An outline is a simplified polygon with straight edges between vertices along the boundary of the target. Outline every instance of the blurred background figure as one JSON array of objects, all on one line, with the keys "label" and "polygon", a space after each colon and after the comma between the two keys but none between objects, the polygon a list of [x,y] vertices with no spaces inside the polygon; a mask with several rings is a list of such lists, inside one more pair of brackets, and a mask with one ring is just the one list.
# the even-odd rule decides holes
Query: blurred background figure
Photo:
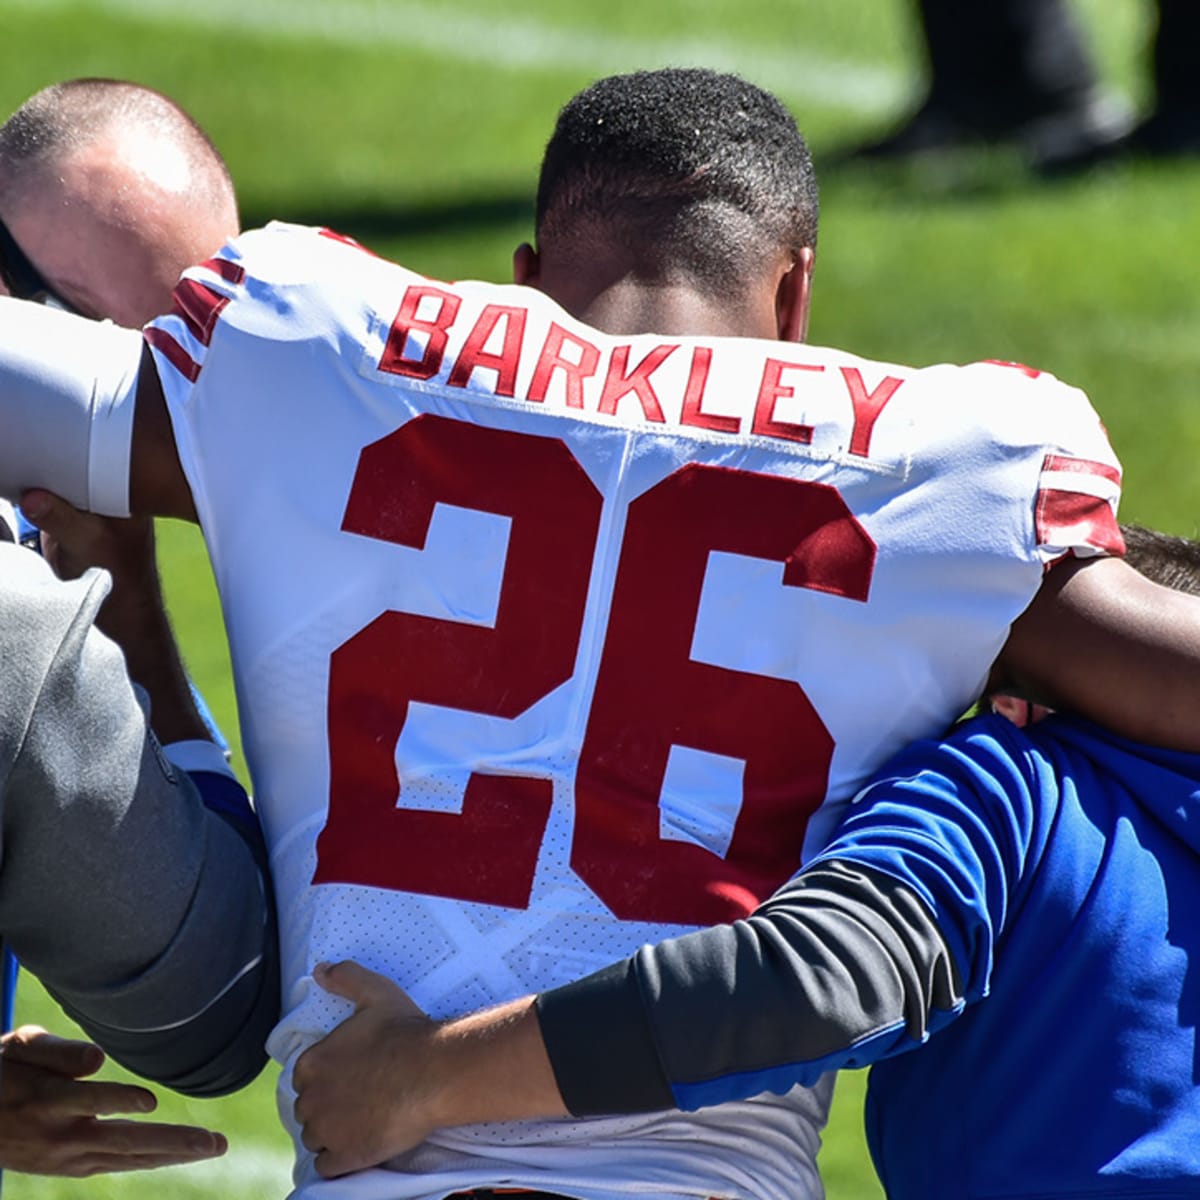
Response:
[{"label": "blurred background figure", "polygon": [[917,0],[928,56],[931,82],[923,102],[903,124],[880,139],[855,148],[843,158],[863,160],[896,159],[990,143],[1014,142],[1022,147],[1034,167],[1048,171],[1077,169],[1120,153],[1165,156],[1200,153],[1200,77],[1195,70],[1200,53],[1200,5],[1194,0],[1157,0],[1158,24],[1151,57],[1156,100],[1150,114],[1138,124],[1124,101],[1101,84],[1084,33],[1068,0],[992,0],[978,5],[952,0]]}]

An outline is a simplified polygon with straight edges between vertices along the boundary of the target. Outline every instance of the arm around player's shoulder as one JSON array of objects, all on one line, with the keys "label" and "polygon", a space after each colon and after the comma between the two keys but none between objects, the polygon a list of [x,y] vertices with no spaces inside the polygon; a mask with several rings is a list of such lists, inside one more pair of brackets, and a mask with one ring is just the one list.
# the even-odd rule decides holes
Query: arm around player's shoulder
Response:
[{"label": "arm around player's shoulder", "polygon": [[992,683],[1056,707],[1076,711],[1132,740],[1200,753],[1200,599],[1153,583],[1117,558],[1065,559],[1052,567],[1027,610],[1014,623],[996,665]]}]

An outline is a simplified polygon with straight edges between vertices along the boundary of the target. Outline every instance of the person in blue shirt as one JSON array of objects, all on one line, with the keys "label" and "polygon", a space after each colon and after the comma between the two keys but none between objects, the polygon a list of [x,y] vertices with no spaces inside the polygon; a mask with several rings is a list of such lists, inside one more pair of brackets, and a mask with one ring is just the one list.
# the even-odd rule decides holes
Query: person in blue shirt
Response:
[{"label": "person in blue shirt", "polygon": [[[395,986],[350,962],[321,969],[319,979],[358,1004],[357,1014],[300,1060],[296,1073],[307,1134],[324,1147],[332,1166],[414,1145],[434,1126],[499,1117],[689,1109],[814,1081],[824,1070],[873,1064],[867,1108],[867,1140],[890,1197],[1184,1196],[1200,1190],[1200,1108],[1196,1028],[1200,1013],[1200,757],[1134,744],[1067,713],[1021,728],[999,713],[965,721],[941,740],[917,743],[900,755],[859,795],[827,849],[749,918],[662,943],[571,985],[454,1021],[436,1023],[416,1014]],[[1200,546],[1131,528],[1128,538],[1132,563],[1162,582],[1200,592]]]}]

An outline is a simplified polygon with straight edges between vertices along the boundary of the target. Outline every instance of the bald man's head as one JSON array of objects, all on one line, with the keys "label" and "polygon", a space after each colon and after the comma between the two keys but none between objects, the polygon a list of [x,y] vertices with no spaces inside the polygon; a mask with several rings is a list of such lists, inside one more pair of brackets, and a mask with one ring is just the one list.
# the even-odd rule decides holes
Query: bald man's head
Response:
[{"label": "bald man's head", "polygon": [[196,123],[173,102],[152,89],[113,80],[84,79],[51,86],[26,101],[0,129],[0,216],[18,247],[56,295],[85,314],[136,327],[170,307],[172,289],[182,269],[209,256],[238,230],[236,199],[226,166],[212,143]]}]

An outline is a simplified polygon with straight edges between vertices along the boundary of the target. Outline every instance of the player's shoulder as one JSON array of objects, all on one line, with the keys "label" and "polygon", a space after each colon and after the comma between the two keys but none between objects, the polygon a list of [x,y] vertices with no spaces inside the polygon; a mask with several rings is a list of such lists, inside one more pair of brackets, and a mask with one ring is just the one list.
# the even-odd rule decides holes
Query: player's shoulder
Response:
[{"label": "player's shoulder", "polygon": [[281,286],[305,284],[319,279],[324,283],[351,280],[384,270],[418,277],[401,265],[381,258],[353,238],[326,227],[308,226],[276,221],[259,228],[246,231],[229,241],[213,258],[200,265],[197,270],[210,273],[233,285],[241,284],[248,278]]},{"label": "player's shoulder", "polygon": [[1096,419],[1093,406],[1083,390],[1045,370],[1021,363],[995,360],[913,366],[856,360],[859,370],[882,371],[904,380],[903,401],[918,410],[939,413],[948,426],[983,424],[1002,430],[1052,429],[1057,422],[1084,419],[1091,423]]},{"label": "player's shoulder", "polygon": [[332,309],[365,305],[392,310],[410,293],[419,312],[425,303],[436,310],[450,296],[456,310],[461,304],[468,313],[489,304],[531,307],[550,302],[533,289],[475,281],[446,281],[430,278],[398,262],[379,256],[354,238],[327,227],[306,226],[277,221],[244,233],[227,243],[216,256],[189,272],[204,286],[230,297],[248,296],[269,302],[287,294],[281,305],[286,309],[301,292],[307,296],[306,304],[324,305]]},{"label": "player's shoulder", "polygon": [[917,456],[932,460],[954,460],[1002,470],[1018,462],[1027,462],[1045,471],[1057,465],[1069,471],[1086,469],[1119,488],[1120,468],[1101,419],[1085,391],[1048,371],[1020,363],[985,360],[963,364],[943,363],[920,367],[867,363],[857,368],[868,377],[884,371],[903,382],[892,392],[893,419],[910,421],[914,431],[913,443]]}]

